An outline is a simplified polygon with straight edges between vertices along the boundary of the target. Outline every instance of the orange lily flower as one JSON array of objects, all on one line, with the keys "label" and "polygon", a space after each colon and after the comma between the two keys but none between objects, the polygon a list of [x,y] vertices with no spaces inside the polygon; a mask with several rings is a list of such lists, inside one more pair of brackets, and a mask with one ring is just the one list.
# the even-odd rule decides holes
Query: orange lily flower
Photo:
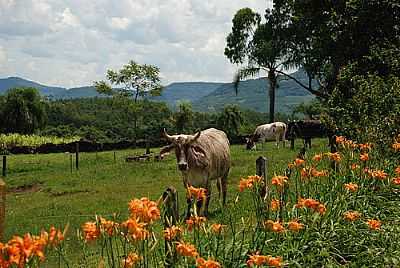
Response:
[{"label": "orange lily flower", "polygon": [[345,183],[344,186],[348,191],[355,192],[358,190],[359,186],[355,183]]},{"label": "orange lily flower", "polygon": [[344,219],[348,221],[354,221],[360,218],[361,216],[361,214],[359,212],[355,211],[348,211],[343,214]]},{"label": "orange lily flower", "polygon": [[367,225],[368,224],[370,229],[375,230],[379,230],[381,227],[381,222],[379,220],[371,219],[367,221]]}]

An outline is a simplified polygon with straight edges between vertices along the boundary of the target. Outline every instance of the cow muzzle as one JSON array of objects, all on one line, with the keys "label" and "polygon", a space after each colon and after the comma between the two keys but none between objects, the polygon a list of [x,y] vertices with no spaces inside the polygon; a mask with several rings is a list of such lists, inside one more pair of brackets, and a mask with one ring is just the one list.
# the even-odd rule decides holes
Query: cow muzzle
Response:
[{"label": "cow muzzle", "polygon": [[188,169],[188,164],[186,163],[178,163],[178,167],[180,171],[187,171]]}]

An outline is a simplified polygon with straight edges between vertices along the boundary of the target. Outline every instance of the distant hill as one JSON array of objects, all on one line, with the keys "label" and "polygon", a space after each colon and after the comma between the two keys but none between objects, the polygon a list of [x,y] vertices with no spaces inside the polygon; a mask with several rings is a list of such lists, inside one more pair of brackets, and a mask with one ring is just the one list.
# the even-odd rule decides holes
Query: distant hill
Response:
[{"label": "distant hill", "polygon": [[[185,82],[173,83],[165,87],[161,96],[155,97],[150,97],[151,100],[166,102],[169,106],[174,107],[178,101],[185,100],[191,102],[195,111],[204,111],[209,112],[218,111],[228,104],[237,104],[244,108],[266,113],[269,109],[268,104],[268,81],[264,78],[241,81],[240,83],[237,97],[232,83],[194,82]],[[93,86],[79,87],[69,89],[61,87],[53,87],[44,85],[17,77],[10,77],[8,78],[0,79],[0,95],[4,94],[9,89],[15,87],[33,87],[38,89],[41,95],[49,97],[51,99],[68,99],[98,97],[104,97],[104,95],[99,94]],[[293,107],[303,102],[308,102],[315,97],[291,80],[281,80],[276,95],[276,112],[288,113],[292,111]],[[307,77],[303,71],[298,71],[291,74],[306,84]]]},{"label": "distant hill", "polygon": [[21,78],[17,77],[10,77],[8,78],[0,79],[0,95],[3,95],[8,89],[16,87],[32,87],[38,89],[41,94],[45,96],[55,96],[63,93],[66,89],[61,87],[54,87],[42,85],[38,83]]},{"label": "distant hill", "polygon": [[[262,112],[269,112],[269,98],[268,94],[269,84],[267,79],[262,78],[243,81],[239,83],[238,95],[236,95],[233,83],[225,83],[209,94],[194,102],[193,105],[194,109],[200,111],[216,111],[221,110],[226,104],[237,104],[244,108]],[[311,101],[314,97],[311,93],[301,87],[295,82],[292,80],[281,80],[279,83],[279,87],[276,92],[276,102],[275,106],[276,112],[287,113],[292,111],[293,107],[303,102]],[[292,74],[294,77],[304,83],[307,83],[308,79],[306,75],[303,71],[298,71]]]},{"label": "distant hill", "polygon": [[182,100],[187,101],[194,102],[209,94],[215,90],[225,83],[200,82],[180,82],[178,83],[173,83],[165,87],[163,91],[161,96],[154,97],[150,98],[153,100],[166,102],[170,105],[176,105],[177,102]]}]

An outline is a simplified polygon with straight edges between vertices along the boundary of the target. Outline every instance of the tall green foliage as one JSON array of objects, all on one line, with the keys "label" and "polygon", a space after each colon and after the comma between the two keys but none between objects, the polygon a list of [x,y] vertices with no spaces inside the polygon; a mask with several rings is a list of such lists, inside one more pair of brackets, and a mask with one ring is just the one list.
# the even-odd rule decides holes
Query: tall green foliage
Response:
[{"label": "tall green foliage", "polygon": [[107,79],[109,80],[110,84],[104,81],[94,82],[97,91],[101,93],[111,95],[125,102],[130,102],[133,98],[133,103],[127,106],[127,115],[131,114],[133,115],[134,135],[135,140],[136,140],[138,133],[137,125],[140,115],[147,112],[142,110],[138,103],[139,97],[143,98],[149,95],[155,96],[160,94],[162,88],[159,73],[159,68],[155,66],[145,64],[141,65],[131,60],[129,63],[123,66],[121,70],[117,71],[111,70],[107,70]]},{"label": "tall green foliage", "polygon": [[187,133],[191,131],[192,131],[193,125],[193,120],[194,114],[192,108],[191,103],[187,102],[180,102],[178,105],[178,111],[175,113],[174,118],[175,126],[178,133]]},{"label": "tall green foliage", "polygon": [[228,105],[224,107],[224,109],[220,114],[218,118],[218,124],[221,128],[223,130],[227,133],[229,137],[232,137],[238,135],[239,133],[240,128],[244,121],[244,119],[239,107],[236,105]]},{"label": "tall green foliage", "polygon": [[286,56],[287,52],[286,40],[287,30],[286,18],[282,9],[283,7],[279,2],[275,2],[273,9],[267,9],[265,15],[265,21],[262,21],[260,15],[249,8],[239,9],[232,20],[233,24],[232,31],[227,38],[227,44],[225,50],[225,54],[232,63],[241,64],[245,64],[245,67],[239,70],[235,79],[236,90],[240,80],[250,76],[256,75],[262,71],[266,72],[269,83],[269,121],[274,122],[275,106],[275,92],[278,86],[278,70],[284,70],[287,66]]},{"label": "tall green foliage", "polygon": [[24,134],[30,134],[44,127],[47,121],[46,105],[40,96],[38,91],[33,88],[15,88],[9,90],[6,95],[1,101],[1,109],[0,111],[2,119],[0,128],[7,133],[12,133],[12,132]]}]

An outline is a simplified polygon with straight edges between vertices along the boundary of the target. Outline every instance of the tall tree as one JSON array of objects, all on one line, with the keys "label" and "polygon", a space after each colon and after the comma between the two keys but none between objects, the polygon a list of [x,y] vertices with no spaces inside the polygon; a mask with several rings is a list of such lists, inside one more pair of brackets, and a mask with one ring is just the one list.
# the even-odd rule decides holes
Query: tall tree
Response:
[{"label": "tall tree", "polygon": [[272,9],[266,9],[265,16],[265,21],[262,21],[260,15],[249,8],[239,9],[232,20],[233,24],[232,31],[227,38],[227,44],[225,50],[225,54],[232,63],[239,64],[245,64],[244,68],[240,68],[234,80],[236,91],[240,80],[250,76],[254,76],[258,74],[262,71],[266,72],[269,85],[269,121],[274,122],[275,106],[275,92],[278,86],[278,74],[289,67],[286,57],[287,52],[286,37],[288,33],[287,24],[287,20],[284,10],[284,5],[280,5],[280,1],[275,1]]},{"label": "tall tree", "polygon": [[129,102],[133,99],[133,105],[127,105],[127,113],[131,112],[133,113],[134,127],[134,139],[137,140],[137,130],[138,116],[140,112],[140,107],[138,104],[139,97],[145,97],[149,95],[155,96],[160,94],[162,89],[159,73],[159,68],[155,66],[144,64],[142,65],[130,60],[129,63],[123,66],[121,70],[117,71],[111,70],[107,70],[107,79],[109,80],[110,84],[104,81],[97,81],[93,83],[99,93],[107,94],[119,99],[123,102]]},{"label": "tall tree", "polygon": [[33,88],[15,88],[9,90],[3,100],[2,115],[3,127],[4,131],[9,133],[13,132],[25,134],[31,134],[45,126],[47,119],[46,110],[46,106],[37,89]]}]

